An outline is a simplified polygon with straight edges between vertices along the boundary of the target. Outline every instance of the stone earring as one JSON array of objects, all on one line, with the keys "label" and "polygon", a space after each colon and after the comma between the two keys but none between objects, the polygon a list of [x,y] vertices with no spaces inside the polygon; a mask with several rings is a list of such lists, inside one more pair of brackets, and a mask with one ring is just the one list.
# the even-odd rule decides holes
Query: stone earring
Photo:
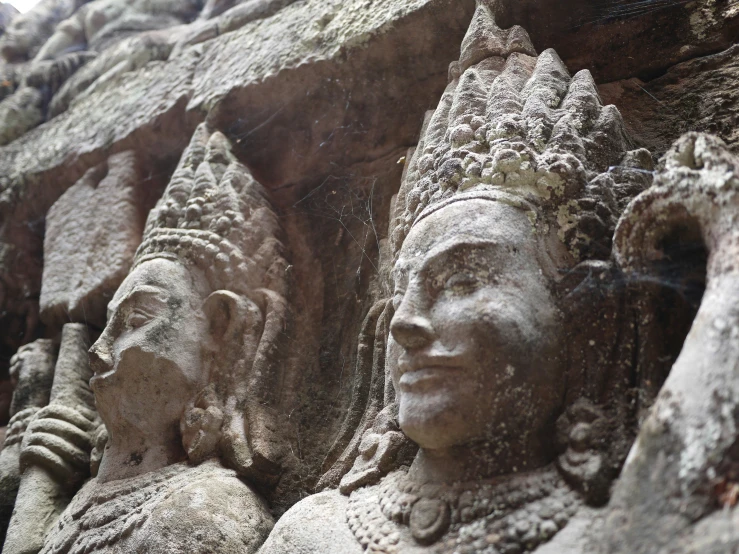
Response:
[{"label": "stone earring", "polygon": [[350,471],[342,478],[339,488],[343,494],[349,494],[359,488],[378,483],[384,476],[405,463],[410,463],[416,451],[416,446],[399,430],[397,420],[397,404],[393,403],[380,412],[376,418],[373,426],[363,433],[358,449],[358,455]]},{"label": "stone earring", "polygon": [[224,413],[213,388],[209,386],[199,393],[192,404],[185,412],[180,424],[183,445],[189,458],[194,464],[198,464],[217,453],[217,449],[221,436],[221,430],[224,418]]},{"label": "stone earring", "polygon": [[599,504],[606,501],[610,482],[610,467],[607,450],[609,421],[603,410],[586,399],[581,398],[568,408],[557,422],[558,439],[564,451],[557,460],[557,465],[567,481],[578,490],[593,504]]}]

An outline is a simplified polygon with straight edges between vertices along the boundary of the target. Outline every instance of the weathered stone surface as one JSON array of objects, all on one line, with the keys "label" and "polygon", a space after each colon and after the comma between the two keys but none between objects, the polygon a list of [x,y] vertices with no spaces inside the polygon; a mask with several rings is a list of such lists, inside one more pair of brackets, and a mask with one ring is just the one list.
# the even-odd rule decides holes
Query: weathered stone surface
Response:
[{"label": "weathered stone surface", "polygon": [[[225,468],[215,461],[210,461],[193,468],[186,463],[173,464],[153,475],[149,473],[127,479],[101,482],[96,479],[89,481],[75,497],[67,512],[60,519],[58,528],[52,530],[41,553],[48,554],[92,547],[99,553],[127,552],[216,553],[238,554],[255,552],[272,528],[272,519],[262,499],[243,484],[234,471]],[[124,501],[131,511],[122,512],[115,507]],[[112,520],[109,514],[112,510],[115,516]],[[133,528],[137,529],[132,533],[125,530]]]},{"label": "weathered stone surface", "polygon": [[13,18],[0,37],[0,53],[5,63],[18,64],[31,60],[54,31],[57,25],[72,14],[85,0],[41,0],[34,9]]},{"label": "weathered stone surface", "polygon": [[671,67],[665,74],[653,80],[643,81],[637,78],[601,85],[599,89],[604,101],[616,104],[624,116],[627,126],[637,140],[656,155],[664,153],[678,137],[690,130],[711,133],[720,137],[734,150],[739,149],[739,104],[736,83],[739,76],[738,46],[733,46],[726,50],[709,56],[697,58]]},{"label": "weathered stone surface", "polygon": [[2,2],[4,3],[0,3],[0,34],[4,33],[5,30],[13,19],[17,16],[19,12],[15,7],[8,3]]},{"label": "weathered stone surface", "polygon": [[146,216],[160,193],[154,181],[147,180],[134,152],[129,151],[111,156],[107,162],[89,170],[82,179],[65,192],[47,213],[44,252],[44,265],[40,304],[41,317],[47,325],[53,326],[65,321],[87,322],[101,328],[105,326],[107,304],[128,272],[142,235]]},{"label": "weathered stone surface", "polygon": [[[91,101],[87,101],[0,151],[0,161],[4,178],[19,174],[29,176],[54,169],[94,152],[98,158],[108,149],[123,150],[121,144],[133,130],[154,132],[149,141],[139,137],[139,143],[157,143],[164,156],[168,151],[165,136],[157,137],[157,129],[166,127],[168,137],[181,136],[174,126],[184,115],[181,99],[188,101],[188,112],[195,111],[194,117],[203,118],[202,109],[212,108],[230,92],[232,96],[247,95],[251,85],[278,80],[269,90],[280,89],[288,98],[273,97],[265,90],[253,91],[262,101],[250,104],[251,97],[242,98],[239,105],[249,105],[249,113],[241,113],[242,118],[259,118],[257,125],[278,111],[288,110],[288,116],[306,108],[306,92],[322,88],[333,81],[349,100],[355,86],[372,86],[372,77],[365,75],[355,84],[343,80],[352,76],[363,61],[373,61],[379,72],[375,85],[378,96],[394,92],[380,85],[381,79],[390,77],[389,67],[412,66],[414,58],[421,74],[392,73],[398,93],[407,89],[401,79],[437,78],[437,88],[446,73],[446,60],[441,59],[433,69],[423,62],[424,46],[436,43],[434,34],[444,28],[434,15],[449,10],[454,18],[446,28],[447,33],[461,33],[468,22],[471,2],[455,3],[451,10],[449,0],[429,0],[400,4],[390,1],[369,11],[363,1],[326,3],[317,1],[293,4],[280,12],[272,19],[256,21],[237,31],[184,51],[181,56],[161,64],[153,63],[135,74],[117,78]],[[328,74],[302,75],[301,67],[321,65],[326,62]],[[439,89],[430,90],[426,87],[414,87],[426,92],[418,104],[425,106]],[[438,46],[452,60],[456,41]],[[291,83],[301,82],[301,93],[296,99]],[[393,115],[403,117],[405,105],[399,105]],[[71,144],[62,137],[75,135],[81,139]],[[414,28],[413,36],[403,35],[405,25]],[[392,41],[385,47],[371,48],[373,42],[386,43]],[[406,142],[412,141],[409,118]],[[337,128],[332,127],[315,148]],[[362,51],[373,55],[369,60],[363,59]],[[381,96],[375,102],[392,100]],[[170,115],[166,122],[157,119]],[[360,54],[356,62],[352,52]]]},{"label": "weathered stone surface", "polygon": [[20,484],[20,459],[21,443],[29,423],[40,409],[48,404],[50,396],[53,377],[56,348],[52,341],[47,339],[41,339],[21,347],[11,361],[10,376],[15,389],[10,408],[10,419],[0,454],[0,534],[4,544],[6,531],[11,516]]},{"label": "weathered stone surface", "polygon": [[[81,99],[67,111],[0,150],[0,212],[4,214],[2,241],[21,244],[15,233],[28,233],[21,222],[43,217],[53,202],[91,167],[101,163],[112,153],[136,148],[146,166],[165,168],[174,164],[187,138],[209,108],[213,108],[212,120],[236,137],[237,152],[254,168],[257,176],[270,188],[288,187],[287,207],[335,171],[337,162],[348,169],[351,165],[385,157],[392,168],[391,152],[399,152],[413,142],[418,120],[443,89],[449,61],[453,59],[471,11],[472,3],[435,0],[405,5],[387,1],[382,9],[368,11],[364,2],[298,2],[269,19],[248,24],[240,30],[185,50],[171,61],[150,63],[133,73],[119,75],[89,99]],[[39,291],[40,274],[26,278],[30,291]],[[376,121],[355,125],[369,109],[377,114]],[[328,27],[305,25],[305,21],[338,20]],[[40,241],[30,236],[36,252],[40,252]],[[216,63],[225,64],[223,73],[217,73]],[[412,67],[413,71],[394,71],[399,67]],[[443,32],[450,40],[435,40]],[[13,266],[12,257],[3,265]],[[441,17],[449,11],[454,18]]]},{"label": "weathered stone surface", "polygon": [[679,0],[606,0],[594,2],[587,0],[493,0],[501,26],[517,24],[524,26],[531,35],[534,45],[539,49],[551,47],[556,48],[571,71],[589,69],[599,83],[634,77],[646,80],[659,75],[675,64],[697,57],[725,50],[739,39],[739,5],[734,1],[697,0],[688,2]]},{"label": "weathered stone surface", "polygon": [[[89,476],[91,440],[96,416],[88,382],[91,376],[87,350],[90,344],[88,329],[84,324],[68,323],[63,328],[59,353],[54,370],[48,404],[33,415],[23,436],[20,451],[21,478],[16,501],[3,549],[6,554],[22,554],[39,551],[46,533],[53,525],[82,482]],[[40,372],[44,368],[33,368]]]},{"label": "weathered stone surface", "polygon": [[[311,2],[292,4],[272,20],[263,20],[220,39],[220,47],[207,50],[195,76],[195,92],[189,107],[212,108],[212,119],[235,136],[237,150],[269,187],[286,185],[308,176],[325,176],[339,165],[343,167],[387,155],[391,149],[412,144],[417,134],[418,121],[444,89],[448,64],[457,56],[458,46],[471,16],[473,3],[423,0],[402,3],[389,1],[379,3],[356,0],[352,2]],[[255,55],[253,63],[240,64],[240,52],[256,50],[264,55]],[[437,40],[442,35],[456,40]]]},{"label": "weathered stone surface", "polygon": [[0,491],[9,499],[20,488],[3,553],[254,552],[577,554],[733,552],[739,483],[736,449],[735,288],[737,103],[735,96],[739,8],[735,0],[90,0],[43,0],[34,11],[16,16],[0,40],[0,392],[10,357],[40,371],[54,356],[32,356],[62,343],[50,396],[42,380],[19,381],[16,393],[41,408],[15,414],[0,460]]},{"label": "weathered stone surface", "polygon": [[14,94],[3,99],[0,105],[0,117],[6,122],[0,135],[0,146],[8,143],[43,121],[43,111],[42,94],[34,87],[21,87]]},{"label": "weathered stone surface", "polygon": [[[702,542],[707,550],[731,552],[739,548],[739,535],[732,533],[727,537],[717,535],[726,525],[727,513],[711,515],[736,505],[730,491],[735,487],[737,424],[735,415],[739,408],[739,381],[736,375],[737,342],[730,338],[739,332],[738,308],[729,298],[736,298],[738,282],[736,277],[737,221],[739,217],[739,158],[728,151],[724,143],[712,136],[692,133],[680,138],[665,158],[664,169],[656,174],[654,186],[636,199],[623,216],[615,237],[615,258],[627,273],[658,273],[668,257],[681,255],[680,251],[670,253],[670,246],[679,241],[686,257],[691,243],[704,249],[708,259],[705,268],[706,290],[679,356],[635,442],[621,476],[614,489],[604,532],[595,539],[609,552],[648,553],[662,548],[674,552],[693,552]],[[709,539],[693,534],[695,522],[703,519],[702,531],[712,530]]]}]

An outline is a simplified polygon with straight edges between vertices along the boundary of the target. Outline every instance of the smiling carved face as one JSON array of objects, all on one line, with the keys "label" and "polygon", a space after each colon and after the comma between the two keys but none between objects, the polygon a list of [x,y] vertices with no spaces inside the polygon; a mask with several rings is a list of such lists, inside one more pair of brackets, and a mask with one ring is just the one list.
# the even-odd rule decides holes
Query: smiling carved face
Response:
[{"label": "smiling carved face", "polygon": [[494,441],[500,449],[532,433],[545,433],[562,405],[565,385],[562,359],[561,318],[542,265],[548,259],[525,211],[500,202],[480,199],[469,199],[446,206],[416,223],[405,240],[394,270],[395,285],[394,308],[387,358],[399,401],[399,422],[403,431],[424,449],[446,448],[481,441]]},{"label": "smiling carved face", "polygon": [[90,350],[91,365],[95,374],[90,382],[101,417],[109,427],[113,423],[119,428],[126,425],[141,429],[149,426],[152,430],[179,424],[187,402],[209,382],[205,357],[208,340],[208,321],[202,310],[203,301],[208,293],[205,277],[197,270],[167,259],[155,259],[145,262],[134,269],[119,288],[109,306],[108,324],[102,334]]}]

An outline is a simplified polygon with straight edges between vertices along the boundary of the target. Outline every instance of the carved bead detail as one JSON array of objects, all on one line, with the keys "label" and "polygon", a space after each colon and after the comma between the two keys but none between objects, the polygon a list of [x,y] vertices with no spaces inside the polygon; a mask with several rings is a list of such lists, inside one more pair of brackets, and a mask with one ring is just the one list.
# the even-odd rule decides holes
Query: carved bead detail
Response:
[{"label": "carved bead detail", "polygon": [[347,519],[350,528],[367,552],[391,554],[404,551],[396,545],[410,542],[428,546],[430,552],[440,554],[456,552],[480,552],[494,554],[528,552],[550,539],[567,524],[582,503],[580,497],[568,487],[557,471],[551,468],[498,481],[450,485],[419,485],[408,480],[405,469],[387,476],[378,486],[356,490],[350,497]]}]

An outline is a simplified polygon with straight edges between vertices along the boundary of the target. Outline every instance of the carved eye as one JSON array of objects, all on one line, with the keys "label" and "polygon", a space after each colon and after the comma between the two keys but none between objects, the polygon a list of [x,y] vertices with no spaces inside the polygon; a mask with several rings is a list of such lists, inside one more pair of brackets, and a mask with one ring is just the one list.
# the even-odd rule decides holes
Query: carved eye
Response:
[{"label": "carved eye", "polygon": [[393,307],[393,309],[397,311],[404,297],[404,291],[396,291],[393,297],[392,303]]},{"label": "carved eye", "polygon": [[450,276],[446,281],[444,287],[447,289],[470,289],[474,287],[479,283],[479,279],[474,274],[467,272],[457,272]]},{"label": "carved eye", "polygon": [[127,327],[131,329],[139,328],[147,323],[152,319],[150,315],[138,310],[133,310],[129,315],[126,321]]}]

